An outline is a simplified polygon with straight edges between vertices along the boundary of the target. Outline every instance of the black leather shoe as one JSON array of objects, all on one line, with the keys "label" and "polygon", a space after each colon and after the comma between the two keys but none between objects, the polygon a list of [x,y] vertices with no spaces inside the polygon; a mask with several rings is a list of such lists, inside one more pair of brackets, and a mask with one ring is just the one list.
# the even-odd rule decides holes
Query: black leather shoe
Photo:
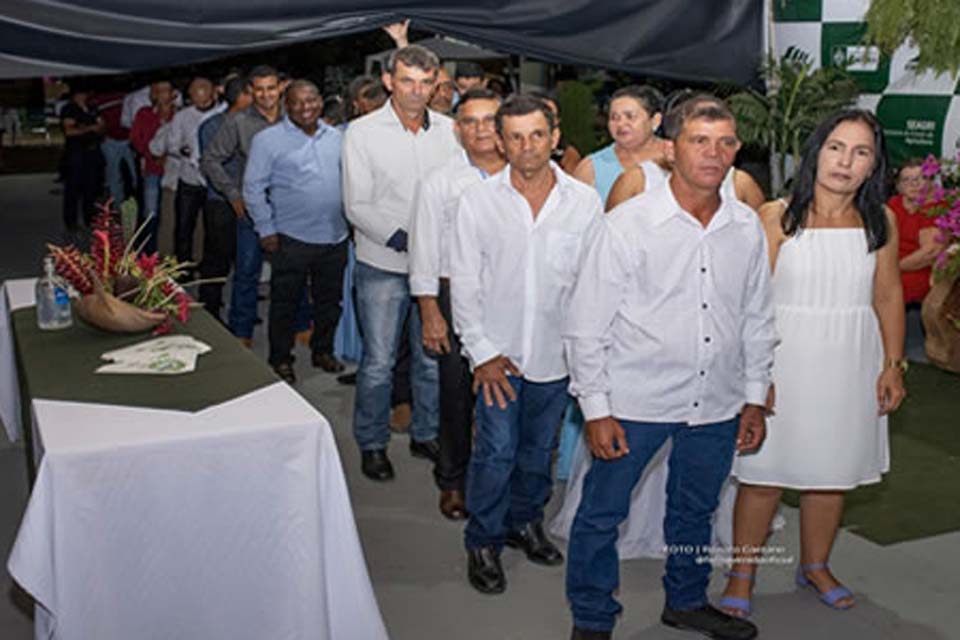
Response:
[{"label": "black leather shoe", "polygon": [[428,459],[436,464],[439,457],[440,447],[437,439],[422,441],[416,441],[411,438],[409,447],[411,455],[415,457]]},{"label": "black leather shoe", "polygon": [[481,547],[474,549],[468,550],[468,576],[471,586],[485,594],[498,594],[504,592],[506,585],[506,579],[500,562],[499,553],[492,547]]},{"label": "black leather shoe", "polygon": [[296,381],[296,377],[291,363],[279,363],[273,367],[274,372],[284,381],[291,385],[294,385]]},{"label": "black leather shoe", "polygon": [[612,632],[608,631],[587,630],[574,627],[571,636],[571,640],[610,640],[612,637]]},{"label": "black leather shoe", "polygon": [[357,375],[355,371],[353,372],[344,374],[337,376],[337,381],[339,384],[351,386],[357,385],[356,384]]},{"label": "black leather shoe", "polygon": [[362,452],[362,471],[365,476],[376,481],[386,481],[394,478],[394,471],[385,450],[367,450]]},{"label": "black leather shoe", "polygon": [[506,543],[509,547],[522,549],[530,561],[542,565],[555,566],[563,563],[563,555],[545,535],[541,522],[528,523],[528,524],[517,530],[509,531],[506,536]]},{"label": "black leather shoe", "polygon": [[708,637],[718,640],[751,640],[757,636],[758,630],[754,624],[746,620],[729,615],[710,605],[706,605],[697,609],[687,610],[676,610],[664,608],[661,618],[661,622],[668,626],[684,630],[696,631]]},{"label": "black leather shoe", "polygon": [[324,371],[330,373],[340,373],[345,370],[345,366],[331,354],[327,353],[313,353],[311,359],[313,367],[322,369]]}]

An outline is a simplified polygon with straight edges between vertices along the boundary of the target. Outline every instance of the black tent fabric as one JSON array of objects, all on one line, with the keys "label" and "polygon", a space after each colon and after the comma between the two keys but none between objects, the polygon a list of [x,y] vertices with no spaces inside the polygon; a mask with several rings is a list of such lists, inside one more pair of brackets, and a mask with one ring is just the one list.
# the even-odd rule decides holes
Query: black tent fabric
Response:
[{"label": "black tent fabric", "polygon": [[597,66],[643,74],[687,80],[749,82],[754,78],[761,57],[763,10],[762,0],[725,0],[717,3],[698,0],[474,0],[468,4],[456,1],[324,0],[88,0],[75,4],[62,0],[3,0],[0,4],[0,77],[115,73],[192,63],[231,55],[368,30],[408,16],[415,26],[503,51],[524,54],[546,61]]}]

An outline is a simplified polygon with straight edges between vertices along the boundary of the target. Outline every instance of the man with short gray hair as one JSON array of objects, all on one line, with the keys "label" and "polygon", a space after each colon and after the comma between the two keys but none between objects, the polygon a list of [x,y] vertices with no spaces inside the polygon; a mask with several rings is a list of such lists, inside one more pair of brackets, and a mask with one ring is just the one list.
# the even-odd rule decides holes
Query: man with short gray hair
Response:
[{"label": "man with short gray hair", "polygon": [[355,274],[358,319],[363,337],[363,356],[358,370],[354,431],[361,452],[363,474],[379,482],[393,477],[393,470],[385,451],[390,440],[389,423],[392,375],[401,328],[409,312],[414,402],[410,449],[415,456],[436,460],[438,452],[438,374],[436,361],[425,354],[421,340],[421,325],[418,308],[412,304],[408,280],[407,232],[419,180],[460,153],[450,118],[426,109],[436,82],[439,61],[434,53],[413,44],[392,52],[382,79],[391,97],[383,107],[353,121],[346,131],[343,150],[343,190],[346,215],[355,228],[357,263]]}]

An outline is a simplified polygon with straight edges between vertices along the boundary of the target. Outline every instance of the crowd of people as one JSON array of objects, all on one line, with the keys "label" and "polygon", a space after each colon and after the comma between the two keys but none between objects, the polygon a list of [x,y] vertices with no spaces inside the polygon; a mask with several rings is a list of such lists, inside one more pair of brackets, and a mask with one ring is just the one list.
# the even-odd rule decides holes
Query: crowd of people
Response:
[{"label": "crowd of people", "polygon": [[[904,305],[924,295],[937,241],[916,215],[923,178],[915,162],[897,172],[897,195],[886,208],[886,159],[882,129],[872,113],[848,110],[822,122],[809,140],[789,197],[768,202],[750,175],[733,167],[740,146],[735,117],[719,97],[683,91],[666,98],[649,86],[627,86],[613,94],[607,114],[611,144],[586,156],[560,138],[558,103],[548,94],[503,95],[485,86],[482,67],[460,64],[452,77],[433,52],[411,44],[393,51],[379,79],[363,75],[350,83],[346,96],[324,98],[316,85],[264,65],[218,82],[194,77],[182,98],[166,79],[95,109],[87,92],[77,89],[62,115],[67,141],[64,168],[64,224],[71,230],[89,216],[98,193],[93,154],[106,157],[106,181],[115,201],[131,192],[123,171],[138,182],[151,245],[190,262],[198,218],[204,230],[198,299],[220,319],[224,278],[233,272],[226,326],[248,346],[254,335],[262,261],[270,260],[269,364],[292,385],[295,334],[309,327],[312,365],[330,373],[343,372],[333,341],[345,307],[355,314],[362,351],[357,371],[353,429],[365,477],[381,482],[393,479],[389,422],[399,354],[407,350],[413,409],[409,453],[433,461],[441,514],[463,521],[469,583],[484,594],[504,593],[508,581],[499,557],[504,545],[521,549],[532,563],[565,567],[574,638],[610,638],[618,613],[618,529],[624,521],[663,512],[665,624],[731,639],[752,639],[751,593],[759,557],[783,488],[800,489],[801,547],[796,579],[836,610],[852,607],[855,597],[828,569],[846,490],[878,481],[889,466],[886,417],[903,399]],[[712,521],[730,474],[740,483],[733,512],[732,568],[717,608],[708,602]],[[578,446],[590,469],[571,478],[567,559],[544,531],[544,512],[556,475],[566,477]],[[665,486],[635,492],[648,465],[667,465]],[[172,242],[163,248],[163,227],[172,228]],[[669,456],[655,456],[669,442]]]}]

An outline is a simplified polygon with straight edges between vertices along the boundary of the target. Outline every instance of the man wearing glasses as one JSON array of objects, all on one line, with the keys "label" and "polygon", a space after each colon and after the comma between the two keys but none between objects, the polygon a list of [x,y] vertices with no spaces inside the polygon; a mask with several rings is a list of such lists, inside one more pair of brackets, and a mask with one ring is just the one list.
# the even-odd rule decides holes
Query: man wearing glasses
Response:
[{"label": "man wearing glasses", "polygon": [[495,116],[501,99],[488,89],[474,89],[465,93],[458,105],[454,128],[464,150],[462,157],[432,174],[421,185],[417,204],[412,215],[410,234],[410,291],[417,298],[422,320],[423,344],[428,351],[439,355],[439,456],[434,469],[435,480],[441,493],[439,507],[442,514],[449,519],[465,519],[464,485],[471,444],[471,429],[473,402],[472,379],[467,361],[461,354],[461,345],[452,328],[449,282],[450,261],[449,250],[458,200],[465,189],[499,172],[506,163],[496,143]]}]

